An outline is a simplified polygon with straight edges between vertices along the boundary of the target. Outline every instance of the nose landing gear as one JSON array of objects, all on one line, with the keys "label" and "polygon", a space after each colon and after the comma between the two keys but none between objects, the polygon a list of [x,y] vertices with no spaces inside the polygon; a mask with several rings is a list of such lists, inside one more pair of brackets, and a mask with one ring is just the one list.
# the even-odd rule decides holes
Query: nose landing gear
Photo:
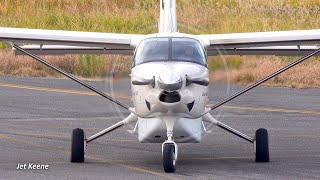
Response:
[{"label": "nose landing gear", "polygon": [[176,168],[176,164],[178,153],[178,147],[176,143],[172,141],[167,141],[162,144],[162,149],[163,165],[164,171],[167,173],[171,173],[175,172]]},{"label": "nose landing gear", "polygon": [[176,143],[174,141],[173,133],[173,129],[176,119],[176,117],[173,117],[169,116],[167,117],[163,117],[164,120],[167,128],[167,138],[168,138],[162,145],[162,149],[163,165],[164,171],[167,173],[171,173],[175,172],[176,168],[176,164],[178,157],[178,147]]}]

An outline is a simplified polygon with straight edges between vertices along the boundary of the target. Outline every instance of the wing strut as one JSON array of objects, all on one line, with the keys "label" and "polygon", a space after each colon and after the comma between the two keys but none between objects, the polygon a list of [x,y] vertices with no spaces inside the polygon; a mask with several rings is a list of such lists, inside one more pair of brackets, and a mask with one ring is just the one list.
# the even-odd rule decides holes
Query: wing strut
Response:
[{"label": "wing strut", "polygon": [[295,66],[301,63],[315,55],[319,53],[320,52],[320,48],[303,57],[283,68],[258,81],[255,83],[234,94],[228,97],[222,101],[214,105],[206,110],[200,117],[221,106],[230,101],[247,92],[265,82],[278,75]]},{"label": "wing strut", "polygon": [[19,46],[15,44],[13,44],[13,47],[20,51],[24,54],[29,56],[41,63],[60,73],[74,81],[82,85],[96,93],[109,100],[115,103],[121,107],[130,111],[130,107],[124,104],[116,99],[105,93],[101,91],[87,83],[83,81],[71,74],[53,65],[37,56],[25,50]]}]

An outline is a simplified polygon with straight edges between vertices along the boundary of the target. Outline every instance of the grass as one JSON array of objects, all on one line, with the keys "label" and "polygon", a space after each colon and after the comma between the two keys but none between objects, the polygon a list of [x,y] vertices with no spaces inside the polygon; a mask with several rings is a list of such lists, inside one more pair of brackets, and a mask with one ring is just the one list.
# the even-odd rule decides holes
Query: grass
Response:
[{"label": "grass", "polygon": [[[130,72],[131,64],[132,60],[128,57],[122,57],[114,55],[103,56],[87,55],[68,55],[64,56],[46,56],[45,59],[49,62],[61,68],[70,73],[80,76],[88,78],[99,78],[108,76],[113,74],[113,72],[117,72],[116,76],[117,75],[128,75],[129,70]],[[0,75],[5,76],[42,77],[63,77],[54,71],[39,63],[29,57],[23,56],[14,56],[11,51],[5,50],[0,51]]]},{"label": "grass", "polygon": [[[229,71],[222,69],[217,70],[213,73],[211,75],[210,79],[216,82],[224,82],[229,81],[246,85],[255,82],[281,68],[289,64],[292,60],[285,59],[278,57],[262,57],[243,56],[240,61],[243,62],[239,68],[228,69]],[[283,86],[295,88],[320,87],[320,58],[315,58],[306,61],[289,70],[278,76],[264,83],[264,85],[271,86]]]},{"label": "grass", "polygon": [[[0,26],[51,29],[122,33],[149,33],[156,32],[159,15],[159,0],[53,0],[32,0],[28,1],[20,0],[0,0]],[[247,1],[237,0],[177,0],[177,10],[179,25],[179,29],[181,32],[206,34],[207,33],[220,33],[243,32],[261,31],[284,30],[320,28],[320,1],[316,0],[251,0]]]},{"label": "grass", "polygon": [[[102,32],[125,33],[136,33],[145,34],[157,32],[157,27],[159,15],[159,0],[32,0],[28,1],[22,0],[0,0],[0,26],[10,27],[50,29]],[[250,0],[246,1],[238,0],[177,0],[178,27],[180,32],[200,34],[267,31],[305,29],[320,29],[320,0]],[[129,57],[115,56],[108,56],[78,55],[80,56],[47,57],[53,62],[68,71],[84,77],[103,77],[113,71],[127,72],[131,66],[131,61]],[[265,57],[234,57],[226,57],[226,63],[236,78],[232,78],[234,82],[250,83],[261,76],[251,73],[257,69],[271,69],[291,62],[294,58],[280,58],[271,56]],[[43,66],[25,58],[15,58],[5,50],[0,57],[0,73],[4,75],[39,76],[59,76]],[[220,57],[210,58],[209,67],[213,74],[221,73],[225,66]],[[298,87],[316,86],[309,81],[293,78],[289,78],[290,74],[285,75]],[[309,72],[312,66],[303,66],[296,68],[302,71],[297,73]],[[278,85],[286,85],[280,77],[271,83]],[[319,59],[308,60],[319,69]],[[0,49],[7,49],[8,47],[0,43]],[[269,64],[258,63],[263,61]],[[112,70],[113,66],[117,70]]]}]

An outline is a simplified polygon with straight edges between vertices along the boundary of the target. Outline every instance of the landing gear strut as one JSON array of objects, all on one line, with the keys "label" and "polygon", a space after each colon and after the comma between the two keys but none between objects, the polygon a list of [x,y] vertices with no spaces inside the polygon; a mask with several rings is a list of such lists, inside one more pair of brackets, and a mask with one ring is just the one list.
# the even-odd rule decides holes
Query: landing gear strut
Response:
[{"label": "landing gear strut", "polygon": [[163,117],[164,121],[166,125],[167,131],[167,138],[168,138],[162,145],[162,149],[163,165],[164,171],[167,173],[171,173],[175,172],[176,168],[176,163],[178,159],[178,147],[176,143],[174,141],[173,133],[173,129],[176,119],[176,117],[166,116],[168,117]]},{"label": "landing gear strut", "polygon": [[87,144],[88,143],[97,139],[127,124],[138,120],[137,116],[135,114],[131,113],[128,117],[112,126],[111,126],[108,128],[103,130],[96,134],[91,136],[88,138],[86,138],[83,130],[78,128],[73,130],[72,137],[71,156],[71,162],[76,163],[80,163],[84,162],[84,157],[85,151]]},{"label": "landing gear strut", "polygon": [[209,114],[207,114],[203,116],[203,120],[207,122],[212,123],[225,130],[231,133],[236,135],[241,138],[253,144],[254,149],[255,153],[255,161],[258,162],[269,162],[269,151],[268,134],[267,130],[262,128],[258,129],[255,134],[255,138],[250,137],[226,125],[222,123],[214,118]]}]

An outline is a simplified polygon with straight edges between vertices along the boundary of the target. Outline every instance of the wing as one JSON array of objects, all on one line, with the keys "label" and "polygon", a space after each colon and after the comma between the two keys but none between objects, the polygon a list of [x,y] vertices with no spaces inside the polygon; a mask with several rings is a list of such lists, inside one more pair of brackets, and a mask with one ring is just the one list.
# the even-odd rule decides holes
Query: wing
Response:
[{"label": "wing", "polygon": [[[26,45],[21,47],[26,50],[28,50],[27,51],[37,55],[57,55],[78,54],[97,54],[95,55],[104,54],[114,54],[129,55],[133,55],[133,51],[130,47],[126,48],[114,48],[94,47],[87,47],[75,46],[45,45]],[[18,50],[14,49],[15,56],[16,55],[25,55],[25,54]]]},{"label": "wing", "polygon": [[[229,55],[241,55],[239,56],[246,55],[265,55],[286,56],[304,56],[320,48],[320,46],[269,46],[265,47],[261,47],[241,48],[208,48],[208,56]],[[315,55],[320,57],[320,54]]]},{"label": "wing", "polygon": [[271,55],[294,56],[299,55],[303,55],[313,50],[317,49],[317,45],[320,44],[320,30],[299,30],[295,31],[286,31],[264,32],[242,33],[223,34],[203,35],[198,35],[199,38],[204,42],[207,47],[208,55]]},{"label": "wing", "polygon": [[[9,44],[27,44],[40,45],[38,49],[39,50],[43,49],[40,47],[47,47],[59,55],[59,51],[61,51],[60,54],[75,54],[76,52],[80,52],[82,47],[83,52],[88,51],[92,52],[103,51],[105,53],[109,52],[115,54],[128,54],[131,50],[131,54],[133,49],[144,35],[130,34],[103,33],[89,32],[68,31],[50,30],[31,29],[17,28],[4,28],[0,27],[0,41],[5,42]],[[35,45],[32,50],[36,50]],[[43,50],[42,54],[47,54]]]}]

